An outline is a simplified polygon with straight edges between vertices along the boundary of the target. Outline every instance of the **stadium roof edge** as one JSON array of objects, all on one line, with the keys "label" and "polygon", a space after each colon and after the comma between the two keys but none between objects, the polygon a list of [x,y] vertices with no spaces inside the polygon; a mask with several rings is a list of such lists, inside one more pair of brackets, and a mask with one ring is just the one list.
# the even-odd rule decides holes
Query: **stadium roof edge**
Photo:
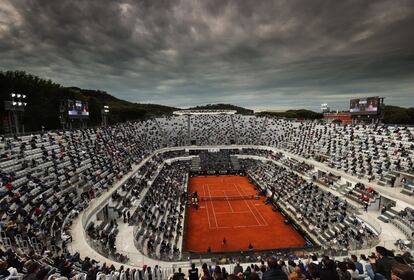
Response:
[{"label": "stadium roof edge", "polygon": [[235,110],[229,110],[211,109],[203,109],[201,110],[184,110],[174,111],[173,114],[176,115],[216,115],[221,114],[232,115],[237,113],[237,111]]}]

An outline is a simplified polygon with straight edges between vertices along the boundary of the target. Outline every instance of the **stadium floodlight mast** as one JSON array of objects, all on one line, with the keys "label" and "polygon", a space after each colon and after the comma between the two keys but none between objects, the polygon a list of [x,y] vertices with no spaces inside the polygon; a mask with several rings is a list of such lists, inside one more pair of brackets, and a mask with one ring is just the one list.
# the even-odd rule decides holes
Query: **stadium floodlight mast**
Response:
[{"label": "stadium floodlight mast", "polygon": [[8,112],[9,126],[11,134],[15,133],[17,136],[20,132],[20,125],[22,129],[23,134],[24,132],[24,124],[19,125],[23,115],[23,114],[27,105],[26,99],[27,95],[13,92],[10,94],[11,100],[7,101],[4,102],[5,106],[5,110]]},{"label": "stadium floodlight mast", "polygon": [[102,121],[102,126],[107,126],[108,121],[108,117],[109,111],[110,113],[109,107],[108,105],[104,105],[102,111],[101,109]]}]

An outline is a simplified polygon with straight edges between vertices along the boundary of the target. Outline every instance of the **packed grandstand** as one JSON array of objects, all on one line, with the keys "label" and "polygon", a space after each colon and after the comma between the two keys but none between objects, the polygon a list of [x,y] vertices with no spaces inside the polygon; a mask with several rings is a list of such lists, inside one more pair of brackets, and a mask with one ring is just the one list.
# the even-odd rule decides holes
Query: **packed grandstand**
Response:
[{"label": "packed grandstand", "polygon": [[[374,125],[344,125],[314,121],[302,121],[231,114],[205,114],[201,112],[118,124],[105,127],[63,131],[50,131],[38,134],[1,139],[0,184],[1,226],[0,279],[95,279],[124,280],[157,279],[211,279],[334,279],[391,279],[391,275],[398,275],[402,279],[412,279],[412,241],[414,237],[414,166],[414,131],[412,127]],[[277,216],[281,223],[273,225],[278,232],[268,231]],[[295,234],[297,243],[283,243],[284,238],[290,242]],[[250,218],[252,225],[245,224]]]}]

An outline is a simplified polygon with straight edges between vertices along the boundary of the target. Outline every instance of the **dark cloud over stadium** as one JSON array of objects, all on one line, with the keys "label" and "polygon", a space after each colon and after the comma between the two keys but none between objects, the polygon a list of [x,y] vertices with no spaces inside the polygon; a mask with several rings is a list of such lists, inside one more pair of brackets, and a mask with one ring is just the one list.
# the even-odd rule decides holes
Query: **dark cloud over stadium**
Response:
[{"label": "dark cloud over stadium", "polygon": [[317,109],[320,103],[327,102],[333,107],[344,108],[352,96],[385,96],[388,104],[414,106],[414,37],[411,32],[414,25],[414,0],[367,1],[299,1],[295,0],[277,1],[196,1],[192,0],[172,1],[117,1],[97,0],[89,1],[5,0],[0,3],[0,70],[22,70],[51,79],[64,85],[105,90],[120,98],[136,102],[148,102],[183,107],[199,104],[223,102],[259,109],[309,108]]}]

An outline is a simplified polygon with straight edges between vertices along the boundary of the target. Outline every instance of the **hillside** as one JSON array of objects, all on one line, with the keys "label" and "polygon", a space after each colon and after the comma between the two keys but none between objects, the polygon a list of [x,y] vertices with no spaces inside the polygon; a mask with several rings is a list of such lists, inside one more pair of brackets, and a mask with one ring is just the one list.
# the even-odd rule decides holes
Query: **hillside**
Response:
[{"label": "hillside", "polygon": [[251,115],[255,114],[254,113],[254,111],[252,110],[237,106],[229,104],[208,104],[206,105],[193,107],[187,109],[198,110],[233,110],[237,111],[238,114]]},{"label": "hillside", "polygon": [[90,116],[88,123],[89,126],[95,126],[101,124],[101,110],[104,105],[110,105],[110,113],[108,117],[108,122],[113,123],[141,119],[154,116],[169,115],[177,108],[153,104],[139,104],[121,100],[103,91],[95,90],[87,90],[74,87],[64,87],[58,84],[21,71],[12,71],[0,72],[0,115],[2,119],[0,126],[0,133],[4,133],[4,119],[5,115],[4,104],[4,100],[10,100],[10,92],[26,94],[28,106],[24,115],[25,131],[39,131],[43,125],[46,129],[56,129],[61,128],[58,116],[59,104],[60,100],[73,99],[87,101],[89,106]]},{"label": "hillside", "polygon": [[259,116],[267,116],[279,118],[283,118],[304,119],[319,119],[323,118],[323,114],[308,110],[304,109],[300,109],[296,110],[289,110],[282,112],[278,112],[264,111],[256,114]]},{"label": "hillside", "polygon": [[389,124],[399,124],[414,125],[414,109],[413,107],[409,108],[405,108],[397,106],[393,106],[387,105],[388,106],[384,106],[384,123]]}]

